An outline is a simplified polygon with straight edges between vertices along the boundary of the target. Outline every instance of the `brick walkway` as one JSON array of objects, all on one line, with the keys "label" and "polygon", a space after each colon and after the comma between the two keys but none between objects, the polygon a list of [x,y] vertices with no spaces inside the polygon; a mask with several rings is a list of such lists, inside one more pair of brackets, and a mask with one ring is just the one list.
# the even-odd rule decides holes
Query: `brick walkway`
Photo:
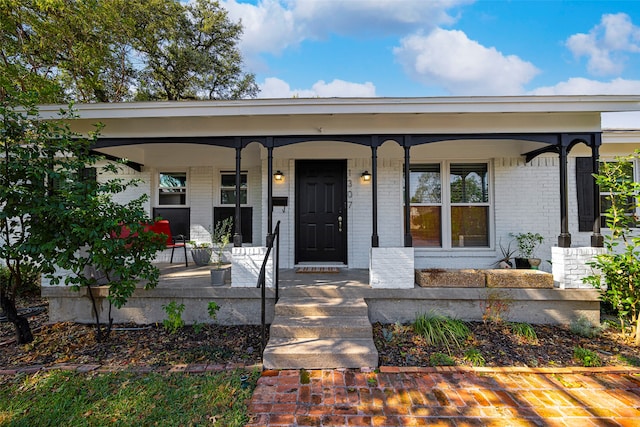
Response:
[{"label": "brick walkway", "polygon": [[619,369],[605,368],[588,370],[571,368],[545,369],[491,369],[429,368],[401,370],[397,368],[381,368],[379,373],[363,370],[265,371],[259,381],[249,408],[252,417],[248,427],[265,426],[497,426],[640,426],[640,369]]}]

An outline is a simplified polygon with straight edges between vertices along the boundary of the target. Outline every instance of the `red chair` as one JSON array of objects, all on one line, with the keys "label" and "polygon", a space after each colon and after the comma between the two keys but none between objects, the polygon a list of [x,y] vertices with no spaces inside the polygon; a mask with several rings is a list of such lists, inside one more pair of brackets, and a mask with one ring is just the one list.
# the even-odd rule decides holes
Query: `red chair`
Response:
[{"label": "red chair", "polygon": [[169,220],[159,220],[154,223],[150,228],[150,230],[157,234],[162,234],[167,236],[166,241],[166,248],[170,248],[172,249],[170,262],[173,262],[174,249],[180,247],[184,248],[185,262],[185,266],[188,267],[188,261],[186,247],[186,239],[183,235],[173,237],[170,229]]}]

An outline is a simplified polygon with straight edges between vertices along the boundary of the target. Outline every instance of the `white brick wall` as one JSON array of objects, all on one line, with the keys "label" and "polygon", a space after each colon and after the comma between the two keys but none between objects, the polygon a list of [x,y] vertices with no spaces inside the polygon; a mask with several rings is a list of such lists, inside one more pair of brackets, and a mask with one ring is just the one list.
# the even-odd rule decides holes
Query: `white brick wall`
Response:
[{"label": "white brick wall", "polygon": [[372,288],[398,289],[403,288],[413,288],[415,283],[414,262],[414,248],[409,247],[407,248],[403,247],[385,248],[370,248],[370,263],[369,267],[370,277],[369,281]]},{"label": "white brick wall", "polygon": [[[491,160],[493,187],[492,237],[490,242],[496,246],[488,249],[437,249],[415,248],[415,268],[488,268],[500,257],[499,240],[505,245],[511,240],[509,233],[532,231],[543,235],[546,240],[538,251],[539,257],[543,259],[542,270],[551,271],[551,248],[557,244],[557,237],[560,231],[558,156],[541,156],[525,164],[523,157],[496,157]],[[372,171],[370,157],[354,157],[347,160],[347,187],[348,266],[352,268],[368,268],[372,228],[371,183],[363,183],[360,177],[364,170]],[[380,156],[378,160],[378,230],[380,247],[403,247],[403,157]],[[189,167],[189,205],[191,209],[191,239],[199,241],[209,241],[208,228],[212,222],[213,206],[219,204],[220,170],[233,170],[234,165]],[[284,183],[273,183],[274,196],[288,196],[288,207],[274,207],[273,222],[281,221],[281,267],[292,268],[294,263],[295,191],[295,159],[284,157],[277,149],[274,158],[274,170],[281,170],[285,175]],[[264,246],[267,227],[267,184],[267,161],[263,156],[260,164],[243,169],[248,171],[249,199],[254,211],[253,246]],[[568,167],[569,209],[569,223],[574,247],[590,245],[590,232],[577,232],[577,203],[575,189],[575,159],[570,157]],[[155,198],[156,169],[148,169],[140,173],[124,167],[123,175],[142,179],[142,185],[132,189],[122,196],[122,200],[147,192]],[[412,152],[412,162],[431,160],[428,156],[419,157]],[[448,157],[462,154],[447,150]],[[173,262],[182,262],[181,255],[177,254]],[[168,260],[168,251],[158,258]]]},{"label": "white brick wall", "polygon": [[371,246],[372,224],[372,212],[371,208],[372,200],[372,185],[371,181],[367,182],[362,181],[361,176],[364,171],[372,172],[371,159],[350,159],[348,162],[348,175],[347,179],[351,182],[351,186],[347,188],[351,193],[347,193],[348,219],[348,254],[349,266],[353,268],[368,268],[369,264],[369,253]]},{"label": "white brick wall", "polygon": [[[138,184],[129,188],[123,192],[113,196],[113,200],[118,203],[126,203],[145,194],[150,194],[151,186],[151,174],[149,170],[145,169],[141,172],[138,172],[126,166],[118,165],[119,169],[119,173],[115,174],[103,171],[102,168],[106,162],[96,165],[98,172],[98,176],[97,178],[99,182],[105,182],[112,179],[139,180]],[[148,213],[150,214],[151,199],[150,198],[145,207]]]},{"label": "white brick wall", "polygon": [[[510,158],[494,159],[494,199],[495,231],[496,241],[501,242],[505,246],[512,240],[509,233],[531,232],[541,234],[544,238],[544,243],[537,249],[537,256],[543,260],[540,270],[550,271],[550,265],[547,261],[551,260],[550,247],[557,244],[557,237],[560,231],[559,197],[559,170],[557,157],[544,157],[540,156],[527,164],[522,158]],[[500,254],[498,246],[495,258],[499,258]],[[515,240],[511,246],[516,249]]]},{"label": "white brick wall", "polygon": [[[188,178],[188,203],[191,208],[190,217],[190,239],[199,242],[211,242],[211,237],[210,233],[213,219],[213,194],[214,188],[219,188],[219,185],[213,187],[214,178],[213,167],[195,167],[189,169]],[[215,180],[219,182],[219,173]]]},{"label": "white brick wall", "polygon": [[556,247],[552,248],[554,281],[557,287],[564,289],[576,288],[593,289],[591,285],[583,283],[583,278],[594,273],[593,268],[586,264],[594,259],[596,255],[605,253],[605,248],[581,247],[563,248]]}]

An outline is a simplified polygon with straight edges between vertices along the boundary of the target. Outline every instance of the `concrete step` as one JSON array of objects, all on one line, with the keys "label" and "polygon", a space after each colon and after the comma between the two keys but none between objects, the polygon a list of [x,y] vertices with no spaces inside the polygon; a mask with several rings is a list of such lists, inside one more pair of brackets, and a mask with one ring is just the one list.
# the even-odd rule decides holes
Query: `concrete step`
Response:
[{"label": "concrete step", "polygon": [[372,338],[372,327],[367,317],[363,316],[321,316],[289,317],[276,315],[271,325],[270,332],[270,337],[281,338],[337,338],[341,337],[358,338]]},{"label": "concrete step", "polygon": [[322,297],[284,298],[279,299],[275,307],[275,315],[286,317],[325,316],[368,316],[368,308],[366,303],[363,298],[326,298]]},{"label": "concrete step", "polygon": [[270,338],[269,342],[263,356],[263,361],[265,369],[321,369],[344,368],[378,367],[378,353],[372,339],[346,338],[328,338],[324,339],[304,338]]}]

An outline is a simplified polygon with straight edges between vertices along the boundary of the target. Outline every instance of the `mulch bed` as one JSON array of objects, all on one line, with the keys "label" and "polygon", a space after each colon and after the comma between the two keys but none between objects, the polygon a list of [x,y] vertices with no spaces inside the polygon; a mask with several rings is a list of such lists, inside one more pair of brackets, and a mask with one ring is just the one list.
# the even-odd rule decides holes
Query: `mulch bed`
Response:
[{"label": "mulch bed", "polygon": [[[0,322],[0,367],[10,367],[34,365],[48,366],[60,363],[79,364],[95,364],[125,366],[159,366],[195,363],[228,364],[238,363],[248,365],[260,363],[261,331],[260,326],[250,325],[239,326],[205,325],[198,332],[191,326],[185,326],[175,333],[170,333],[160,324],[145,325],[123,324],[115,325],[108,340],[98,344],[95,339],[95,331],[94,326],[68,322],[48,324],[48,315],[46,311],[29,318],[35,339],[31,344],[18,345],[13,342],[14,334],[13,324]],[[46,304],[46,300],[32,298],[27,304]]]},{"label": "mulch bed", "polygon": [[[199,331],[188,325],[172,335],[161,324],[145,325],[114,325],[115,330],[106,342],[96,343],[93,326],[67,322],[48,325],[48,314],[46,310],[33,314],[29,319],[36,340],[28,345],[17,345],[11,341],[14,337],[13,325],[0,322],[0,367],[12,367],[34,365],[50,366],[59,363],[79,363],[124,366],[159,366],[195,363],[228,364],[232,363],[251,364],[260,363],[261,331],[259,326],[236,326],[206,325]],[[528,341],[512,333],[507,324],[468,322],[472,337],[466,341],[462,349],[447,349],[427,345],[423,338],[415,334],[409,325],[385,325],[378,323],[373,324],[374,338],[380,357],[380,365],[393,366],[432,366],[430,359],[434,353],[450,354],[457,365],[471,365],[464,357],[465,350],[472,347],[478,350],[485,360],[485,366],[495,367],[506,366],[557,367],[582,366],[573,356],[573,349],[578,346],[596,351],[605,366],[640,365],[640,349],[626,343],[614,329],[607,330],[598,337],[588,338],[578,336],[565,327],[545,325],[534,325],[538,340]],[[19,307],[47,306],[47,301],[37,297],[19,300]]]},{"label": "mulch bed", "polygon": [[450,355],[457,365],[471,365],[471,362],[465,359],[465,351],[471,348],[477,349],[485,360],[485,366],[494,367],[561,367],[582,366],[580,361],[573,357],[574,347],[581,347],[596,352],[604,366],[640,366],[640,349],[627,343],[619,333],[613,329],[605,330],[599,337],[587,338],[574,334],[566,327],[554,325],[533,325],[538,339],[528,340],[513,333],[506,323],[467,322],[472,335],[460,349],[429,346],[424,338],[414,333],[411,325],[385,325],[378,323],[374,324],[374,339],[379,352],[380,365],[395,366],[432,366],[430,359],[435,352]]}]

